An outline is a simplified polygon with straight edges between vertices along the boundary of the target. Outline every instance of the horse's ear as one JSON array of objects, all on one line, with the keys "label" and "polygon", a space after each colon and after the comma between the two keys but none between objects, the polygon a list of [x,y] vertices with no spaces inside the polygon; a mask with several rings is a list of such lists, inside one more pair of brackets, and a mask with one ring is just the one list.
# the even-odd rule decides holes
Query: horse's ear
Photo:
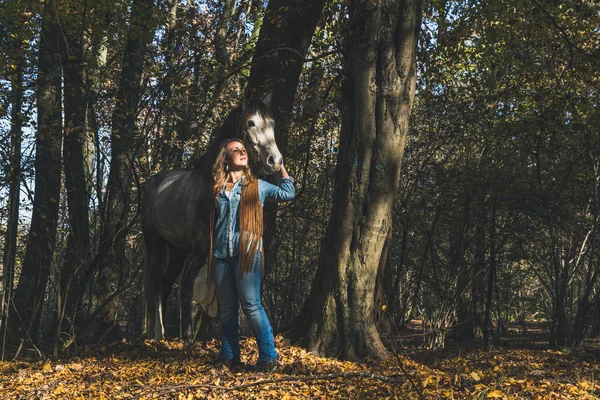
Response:
[{"label": "horse's ear", "polygon": [[273,92],[271,91],[262,101],[267,107],[271,108],[272,104]]},{"label": "horse's ear", "polygon": [[241,104],[242,113],[245,112],[245,111],[247,107],[250,102],[252,95],[251,97],[251,92],[250,90],[246,90],[244,96],[242,100],[242,106]]}]

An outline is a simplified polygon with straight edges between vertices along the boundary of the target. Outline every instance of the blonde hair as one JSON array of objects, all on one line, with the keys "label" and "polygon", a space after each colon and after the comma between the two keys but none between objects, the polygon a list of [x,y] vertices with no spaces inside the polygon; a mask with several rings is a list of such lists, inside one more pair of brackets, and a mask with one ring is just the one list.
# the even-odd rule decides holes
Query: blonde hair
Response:
[{"label": "blonde hair", "polygon": [[[213,193],[215,200],[223,189],[227,181],[226,161],[227,155],[227,148],[230,142],[238,142],[244,146],[244,143],[239,139],[227,139],[222,144],[212,169],[213,183]],[[245,186],[249,184],[256,179],[252,173],[248,164],[243,170],[243,175],[246,177],[242,183]]]},{"label": "blonde hair", "polygon": [[[263,208],[260,199],[258,188],[258,179],[253,175],[249,166],[245,166],[243,172],[245,177],[242,181],[242,190],[240,202],[240,222],[239,275],[240,278],[254,266],[255,272],[258,267],[259,262],[254,263],[259,246],[262,242],[263,228]],[[228,144],[235,141],[244,144],[240,139],[228,139],[223,142],[216,160],[212,167],[213,187],[213,193],[215,200],[223,189],[227,180],[226,161]],[[215,212],[214,207],[211,213],[210,236],[209,271],[209,277],[211,271],[213,238],[215,218]],[[264,263],[264,250],[261,245],[260,250],[261,259],[260,257],[261,267]]]}]

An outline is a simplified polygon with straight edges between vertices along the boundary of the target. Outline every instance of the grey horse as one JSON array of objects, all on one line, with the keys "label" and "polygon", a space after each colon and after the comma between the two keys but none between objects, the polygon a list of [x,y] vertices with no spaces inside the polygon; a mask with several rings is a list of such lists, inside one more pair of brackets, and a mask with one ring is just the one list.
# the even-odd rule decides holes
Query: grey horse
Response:
[{"label": "grey horse", "polygon": [[[212,168],[223,140],[237,138],[244,140],[251,162],[266,174],[272,174],[280,170],[282,157],[275,140],[274,130],[275,122],[269,107],[270,100],[250,100],[246,95],[241,105],[230,112],[214,138],[209,144],[205,153],[191,170],[172,170],[159,173],[153,176],[147,181],[142,200],[141,224],[147,253],[147,265],[144,271],[146,297],[145,311],[149,329],[153,324],[153,339],[158,340],[164,339],[163,311],[174,282],[184,268],[186,258],[191,254],[193,259],[182,280],[182,313],[187,319],[184,336],[187,345],[191,344],[198,307],[192,300],[192,292],[193,280],[207,257],[209,249],[210,213],[213,200]],[[168,266],[163,267],[168,255]]]}]

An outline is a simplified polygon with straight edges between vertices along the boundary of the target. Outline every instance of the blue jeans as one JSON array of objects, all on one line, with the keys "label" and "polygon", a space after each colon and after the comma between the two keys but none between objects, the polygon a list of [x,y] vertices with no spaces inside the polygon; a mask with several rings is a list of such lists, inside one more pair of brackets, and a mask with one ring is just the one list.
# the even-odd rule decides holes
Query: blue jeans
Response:
[{"label": "blue jeans", "polygon": [[277,358],[277,353],[275,349],[273,332],[269,321],[261,302],[260,293],[262,274],[260,264],[255,272],[254,267],[239,280],[239,267],[238,256],[227,258],[213,258],[212,275],[218,302],[218,308],[221,325],[221,333],[222,345],[220,353],[220,359],[231,359],[239,357],[240,351],[238,340],[239,332],[238,299],[242,305],[242,309],[250,324],[257,341],[259,353],[259,361],[269,361]]}]

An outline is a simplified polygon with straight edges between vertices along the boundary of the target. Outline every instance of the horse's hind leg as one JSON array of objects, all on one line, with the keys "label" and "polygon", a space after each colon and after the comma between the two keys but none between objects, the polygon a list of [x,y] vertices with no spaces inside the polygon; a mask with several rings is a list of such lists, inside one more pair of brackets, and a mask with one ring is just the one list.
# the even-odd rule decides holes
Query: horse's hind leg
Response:
[{"label": "horse's hind leg", "polygon": [[148,232],[148,230],[144,230],[145,241],[148,254],[148,265],[151,281],[151,295],[153,299],[154,319],[153,339],[160,340],[164,339],[164,333],[163,312],[164,300],[162,294],[163,265],[165,258],[166,241],[156,232]]},{"label": "horse's hind leg", "polygon": [[183,315],[187,320],[184,325],[185,327],[184,337],[185,341],[185,348],[189,347],[194,342],[196,318],[200,306],[197,304],[193,298],[193,287],[194,281],[201,267],[205,263],[208,253],[208,247],[207,249],[199,250],[193,252],[193,256],[189,267],[185,271],[184,275],[182,278],[182,311]]},{"label": "horse's hind leg", "polygon": [[163,279],[163,286],[162,290],[163,298],[166,300],[172,292],[173,284],[184,268],[186,258],[189,251],[169,244],[168,247],[169,261],[167,269],[164,274]]}]

